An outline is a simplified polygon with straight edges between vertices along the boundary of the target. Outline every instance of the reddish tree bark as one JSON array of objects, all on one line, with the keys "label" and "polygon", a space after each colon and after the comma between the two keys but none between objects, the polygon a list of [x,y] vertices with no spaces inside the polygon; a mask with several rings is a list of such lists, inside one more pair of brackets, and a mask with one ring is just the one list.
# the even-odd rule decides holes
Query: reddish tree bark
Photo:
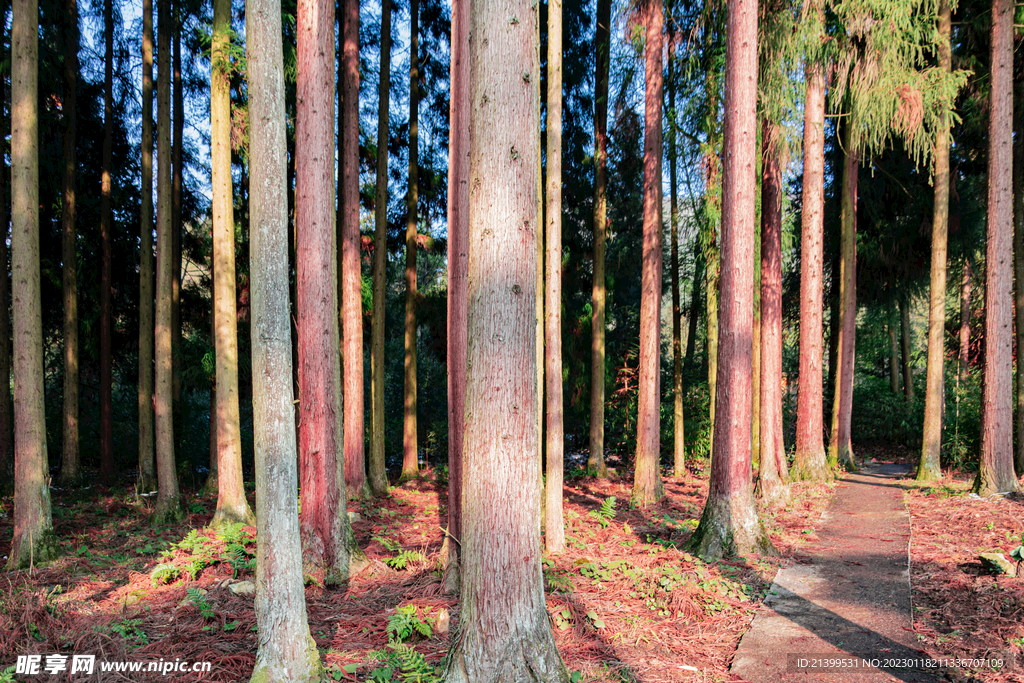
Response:
[{"label": "reddish tree bark", "polygon": [[668,85],[669,91],[669,108],[671,119],[669,124],[670,204],[671,257],[672,331],[673,365],[673,476],[680,477],[685,476],[685,430],[683,406],[682,359],[682,331],[679,262],[679,230],[678,209],[676,131],[676,67],[675,22],[670,22],[669,31]]},{"label": "reddish tree bark", "polygon": [[418,188],[418,108],[419,100],[418,87],[419,81],[418,48],[418,0],[410,0],[410,87],[409,110],[409,167],[407,196],[405,328],[403,447],[402,480],[418,477],[417,368],[417,325],[416,318],[417,272]]},{"label": "reddish tree bark", "polygon": [[724,170],[723,174],[718,372],[711,479],[707,503],[691,542],[697,553],[704,557],[715,558],[734,553],[768,552],[772,549],[757,515],[751,483],[751,389],[753,301],[754,275],[751,255],[754,251],[756,166],[756,110],[758,69],[757,42],[758,7],[756,0],[729,0],[726,45],[725,117],[723,150]]},{"label": "reddish tree bark", "polygon": [[[1016,353],[1019,359],[1024,352],[1024,83],[1015,83],[1014,123],[1013,174],[1014,232],[1014,262],[1015,284],[1014,297]],[[1024,473],[1024,390],[1024,362],[1015,362],[1017,385],[1015,411],[1015,424],[1017,436],[1015,444],[1014,468],[1018,476]]]},{"label": "reddish tree bark", "polygon": [[646,33],[645,68],[644,200],[640,332],[638,373],[639,387],[637,407],[637,442],[634,482],[630,502],[640,507],[648,507],[665,497],[660,472],[660,329],[662,253],[662,102],[663,6],[661,0],[645,0],[644,15]]},{"label": "reddish tree bark", "polygon": [[104,136],[102,148],[101,209],[100,225],[101,241],[100,320],[99,342],[100,370],[100,478],[109,482],[115,475],[113,453],[112,359],[111,335],[112,331],[112,235],[113,222],[111,201],[112,183],[111,177],[113,132],[113,19],[112,0],[104,0],[105,68],[104,95]]},{"label": "reddish tree bark", "polygon": [[986,252],[985,322],[985,376],[982,411],[982,441],[979,470],[973,487],[981,495],[1019,490],[1013,466],[1012,407],[1012,217],[1013,25],[1014,3],[1010,0],[993,0],[991,40],[991,94],[988,172],[988,214]]},{"label": "reddish tree bark", "polygon": [[[7,241],[9,233],[8,210],[4,189],[7,179],[5,170],[0,164],[0,475],[9,477],[12,471],[14,450],[13,439],[13,408],[10,389],[11,381],[11,366],[10,285]],[[0,130],[9,131],[10,127],[3,107],[0,107]],[[6,16],[7,4],[5,0],[0,0],[0,16]],[[4,27],[0,27],[0,43],[4,32]],[[0,94],[4,93],[4,86],[0,82]]]},{"label": "reddish tree bark", "polygon": [[153,153],[153,117],[152,112],[153,78],[153,11],[152,0],[143,0],[142,11],[143,28],[142,43],[142,63],[143,67],[142,90],[141,189],[139,267],[139,369],[138,402],[139,470],[137,486],[140,492],[149,492],[157,489],[155,461],[154,422],[154,317],[152,173]]},{"label": "reddish tree bark", "polygon": [[791,475],[794,480],[823,480],[828,476],[823,437],[823,283],[824,133],[824,114],[825,100],[824,79],[821,68],[812,64],[808,66],[804,120],[804,166],[802,204],[799,351],[799,378],[795,456]]}]

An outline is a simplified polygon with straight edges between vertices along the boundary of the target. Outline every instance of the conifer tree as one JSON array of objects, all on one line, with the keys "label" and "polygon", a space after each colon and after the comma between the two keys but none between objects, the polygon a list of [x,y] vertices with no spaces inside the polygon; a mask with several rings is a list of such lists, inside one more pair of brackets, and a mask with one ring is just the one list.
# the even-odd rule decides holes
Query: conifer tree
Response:
[{"label": "conifer tree", "polygon": [[405,303],[405,336],[403,452],[402,480],[418,477],[417,366],[417,322],[416,318],[417,274],[418,186],[418,127],[419,81],[418,49],[419,33],[419,0],[410,0],[410,85],[409,108],[409,164],[406,206],[407,210],[407,222],[405,238],[406,254],[405,277],[406,284]]},{"label": "conifer tree", "polygon": [[112,268],[112,242],[113,218],[112,193],[113,97],[113,0],[104,0],[105,69],[104,90],[104,135],[102,149],[102,170],[100,227],[102,260],[100,284],[100,413],[100,472],[102,480],[109,481],[115,476],[113,455],[112,336],[113,315]]},{"label": "conifer tree", "polygon": [[152,189],[153,139],[152,121],[153,79],[153,13],[152,0],[143,0],[142,9],[143,32],[142,39],[142,63],[141,186],[139,270],[139,358],[138,403],[139,469],[137,486],[142,493],[157,490],[154,435],[154,311]]}]

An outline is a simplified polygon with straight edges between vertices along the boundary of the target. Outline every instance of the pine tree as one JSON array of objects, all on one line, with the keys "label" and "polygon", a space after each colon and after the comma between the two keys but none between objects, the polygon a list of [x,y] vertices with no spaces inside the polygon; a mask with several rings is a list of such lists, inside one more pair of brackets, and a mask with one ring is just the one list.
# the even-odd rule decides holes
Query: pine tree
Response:
[{"label": "pine tree", "polygon": [[152,129],[153,61],[153,13],[152,0],[143,0],[142,9],[143,30],[142,43],[142,63],[141,188],[139,270],[139,316],[138,401],[139,469],[137,486],[140,492],[149,492],[157,489],[154,434],[154,294],[152,234],[153,230],[152,171],[153,133]]},{"label": "pine tree", "polygon": [[100,448],[101,478],[108,482],[115,476],[113,454],[112,343],[113,306],[112,297],[112,233],[113,227],[112,196],[113,94],[113,0],[104,0],[105,61],[104,100],[104,136],[102,150],[101,217],[100,224],[102,261],[100,287],[100,409],[101,413],[100,430]]},{"label": "pine tree", "polygon": [[402,480],[418,477],[418,464],[417,381],[417,324],[416,315],[417,279],[418,180],[418,120],[419,86],[418,44],[419,0],[410,0],[410,85],[409,108],[409,162],[407,200],[407,222],[405,239],[406,253],[405,278],[406,283],[405,304],[405,358]]}]

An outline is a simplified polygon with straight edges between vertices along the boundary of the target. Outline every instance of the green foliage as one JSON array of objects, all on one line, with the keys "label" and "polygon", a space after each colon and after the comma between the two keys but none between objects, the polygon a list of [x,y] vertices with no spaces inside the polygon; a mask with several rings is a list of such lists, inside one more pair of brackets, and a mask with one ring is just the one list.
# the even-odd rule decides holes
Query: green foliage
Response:
[{"label": "green foliage", "polygon": [[180,571],[178,567],[170,563],[164,563],[156,566],[150,574],[152,586],[154,587],[171,582],[178,578]]},{"label": "green foliage", "polygon": [[141,627],[141,620],[137,619],[126,619],[115,622],[111,622],[103,626],[97,626],[96,631],[119,636],[125,641],[126,647],[130,650],[140,647],[149,643],[148,637],[145,632]]},{"label": "green foliage", "polygon": [[616,498],[613,496],[607,498],[603,501],[600,509],[590,511],[589,516],[597,519],[602,528],[606,528],[610,525],[611,521],[614,517],[615,513]]},{"label": "green foliage", "polygon": [[190,602],[200,613],[206,620],[212,619],[216,616],[213,608],[207,600],[203,591],[193,587],[186,588],[186,593]]},{"label": "green foliage", "polygon": [[384,561],[391,568],[399,570],[406,569],[413,562],[420,562],[425,561],[425,557],[421,552],[407,550],[403,550],[396,556]]},{"label": "green foliage", "polygon": [[12,666],[0,672],[0,683],[17,683],[14,675],[17,668],[16,666]]},{"label": "green foliage", "polygon": [[417,607],[411,604],[400,608],[390,617],[386,631],[389,641],[395,643],[401,643],[414,634],[418,634],[426,638],[432,637],[432,628],[420,619]]}]

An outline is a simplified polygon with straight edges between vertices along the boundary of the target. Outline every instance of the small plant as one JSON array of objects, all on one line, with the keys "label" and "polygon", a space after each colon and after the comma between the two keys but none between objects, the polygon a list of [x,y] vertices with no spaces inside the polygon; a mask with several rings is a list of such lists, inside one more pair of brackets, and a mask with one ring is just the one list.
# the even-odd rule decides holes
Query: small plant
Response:
[{"label": "small plant", "polygon": [[206,620],[212,619],[216,616],[213,608],[206,599],[204,593],[199,589],[190,586],[186,591],[189,600]]},{"label": "small plant", "polygon": [[441,683],[443,678],[439,670],[430,665],[421,654],[406,644],[398,643],[389,643],[386,649],[371,652],[371,660],[381,664],[370,672],[370,680],[374,683],[385,683],[395,680],[395,674],[398,674],[398,679],[404,683]]},{"label": "small plant", "polygon": [[602,504],[600,509],[591,511],[588,515],[597,519],[602,528],[606,528],[610,525],[611,521],[614,517],[615,513],[616,498],[613,496],[605,499]]},{"label": "small plant", "polygon": [[16,670],[16,666],[12,666],[0,672],[0,683],[16,683],[14,676]]},{"label": "small plant", "polygon": [[1024,534],[1022,534],[1021,539],[1022,546],[1021,544],[1010,553],[1010,558],[1016,561],[1016,573],[1020,576],[1020,565],[1024,560]]},{"label": "small plant", "polygon": [[570,627],[571,623],[571,613],[569,609],[562,609],[561,611],[557,612],[553,615],[553,619],[557,628],[560,630],[564,630]]},{"label": "small plant", "polygon": [[424,561],[425,557],[420,552],[403,550],[395,557],[385,560],[385,563],[392,568],[398,570],[406,569],[410,563],[418,561]]},{"label": "small plant", "polygon": [[156,566],[150,574],[152,586],[154,587],[174,581],[179,575],[180,571],[178,567],[170,563],[165,563]]},{"label": "small plant", "polygon": [[417,633],[426,638],[431,638],[432,630],[430,626],[419,618],[417,606],[413,605],[407,605],[397,609],[395,614],[390,617],[386,632],[391,643],[402,643],[408,638]]},{"label": "small plant", "polygon": [[605,628],[605,623],[599,617],[595,610],[591,610],[587,612],[587,616],[591,621],[595,628],[600,629]]},{"label": "small plant", "polygon": [[193,501],[189,503],[188,509],[191,514],[208,514],[208,510],[203,504],[196,501]]},{"label": "small plant", "polygon": [[145,632],[141,627],[141,620],[137,619],[124,619],[118,622],[112,622],[103,627],[96,627],[98,631],[120,636],[126,642],[126,646],[131,649],[148,644],[148,637]]}]

